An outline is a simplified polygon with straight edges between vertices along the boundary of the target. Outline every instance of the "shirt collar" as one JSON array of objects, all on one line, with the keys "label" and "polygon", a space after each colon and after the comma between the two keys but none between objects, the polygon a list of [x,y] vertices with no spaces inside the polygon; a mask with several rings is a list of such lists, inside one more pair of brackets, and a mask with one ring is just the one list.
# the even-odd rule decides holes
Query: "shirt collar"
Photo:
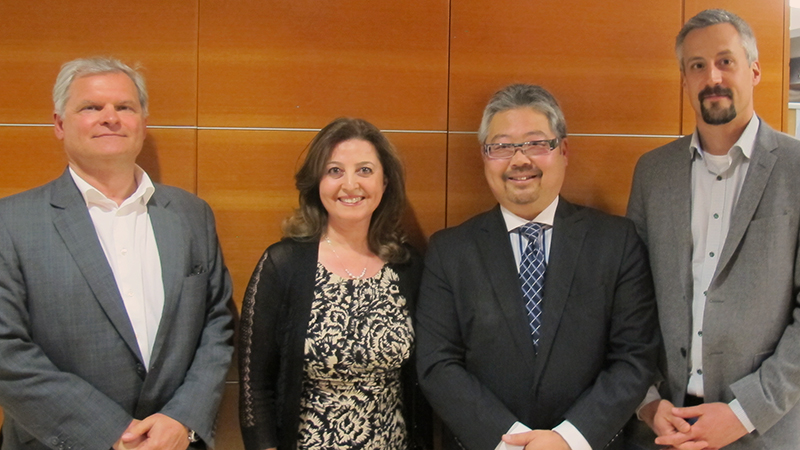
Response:
[{"label": "shirt collar", "polygon": [[548,207],[547,207],[531,221],[517,216],[501,205],[500,207],[508,232],[514,231],[521,226],[531,222],[540,223],[552,227],[553,225],[555,213],[559,200],[559,196],[557,196]]},{"label": "shirt collar", "polygon": [[[116,203],[86,181],[75,172],[72,167],[69,167],[69,171],[72,178],[82,195],[87,207],[98,206],[109,209],[113,209],[119,207]],[[151,180],[145,171],[136,164],[134,174],[137,184],[137,190],[121,204],[119,208],[138,202],[142,205],[146,205],[154,193],[155,188]]]},{"label": "shirt collar", "polygon": [[[744,156],[750,160],[754,148],[756,137],[760,122],[758,116],[754,113],[751,119],[743,132],[732,148],[739,148]],[[700,144],[699,134],[696,128],[692,136],[690,146],[690,153],[693,158],[697,154],[701,159],[703,156],[703,151]]]}]

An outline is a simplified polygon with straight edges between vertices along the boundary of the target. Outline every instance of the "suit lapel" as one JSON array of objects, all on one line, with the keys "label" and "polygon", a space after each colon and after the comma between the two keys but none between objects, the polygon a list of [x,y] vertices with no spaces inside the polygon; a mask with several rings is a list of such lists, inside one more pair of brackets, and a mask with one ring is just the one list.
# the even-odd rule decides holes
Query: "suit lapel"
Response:
[{"label": "suit lapel", "polygon": [[151,355],[151,361],[156,361],[166,338],[165,334],[170,328],[168,321],[175,316],[174,312],[178,304],[186,269],[190,264],[191,234],[190,230],[184,228],[181,218],[169,208],[170,200],[164,193],[159,185],[155,185],[156,189],[148,204],[148,211],[154,234],[161,264],[162,278],[164,293],[164,302],[161,319]]},{"label": "suit lapel", "polygon": [[669,221],[667,225],[659,228],[670,234],[667,241],[674,243],[669,251],[676,253],[668,260],[677,261],[682,291],[690,308],[692,301],[693,279],[691,263],[692,259],[693,245],[691,222],[692,200],[692,155],[689,151],[692,136],[687,136],[678,141],[676,149],[669,154],[669,158],[660,173],[659,179],[654,181],[663,194],[660,198],[659,207],[663,207],[668,212],[664,219]]},{"label": "suit lapel", "polygon": [[777,146],[773,130],[765,123],[761,121],[754,146],[752,157],[742,188],[740,196],[734,209],[728,234],[715,272],[714,279],[725,269],[739,245],[755,213],[764,192],[777,158],[772,152]]},{"label": "suit lapel", "polygon": [[533,370],[533,363],[535,356],[526,313],[522,297],[520,281],[506,226],[498,205],[486,215],[480,230],[482,234],[478,236],[477,244],[482,261],[496,299],[507,322],[511,334],[529,370]]},{"label": "suit lapel", "polygon": [[587,223],[573,205],[560,197],[554,221],[549,254],[549,260],[546,271],[543,299],[543,312],[538,356],[535,364],[534,377],[536,381],[544,369],[554,342],[568,297],[587,230]]},{"label": "suit lapel", "polygon": [[53,209],[53,223],[84,278],[109,319],[133,353],[141,360],[141,356],[136,338],[113,274],[99,240],[94,226],[82,196],[74,183],[68,169],[54,182],[51,194],[51,205]]}]

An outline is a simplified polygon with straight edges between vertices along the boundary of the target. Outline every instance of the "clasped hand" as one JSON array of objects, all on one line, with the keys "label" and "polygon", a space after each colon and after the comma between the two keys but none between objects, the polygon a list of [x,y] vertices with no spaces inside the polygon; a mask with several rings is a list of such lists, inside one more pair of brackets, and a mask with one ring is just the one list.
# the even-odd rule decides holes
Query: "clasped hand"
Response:
[{"label": "clasped hand", "polygon": [[150,416],[141,421],[134,419],[113,447],[114,450],[186,450],[189,444],[188,435],[188,428],[179,422],[161,413]]},{"label": "clasped hand", "polygon": [[727,404],[723,403],[707,403],[692,407],[677,408],[670,402],[666,400],[653,401],[644,407],[642,414],[644,420],[654,431],[658,436],[655,440],[656,444],[680,450],[717,450],[737,440],[748,433],[745,427]]}]

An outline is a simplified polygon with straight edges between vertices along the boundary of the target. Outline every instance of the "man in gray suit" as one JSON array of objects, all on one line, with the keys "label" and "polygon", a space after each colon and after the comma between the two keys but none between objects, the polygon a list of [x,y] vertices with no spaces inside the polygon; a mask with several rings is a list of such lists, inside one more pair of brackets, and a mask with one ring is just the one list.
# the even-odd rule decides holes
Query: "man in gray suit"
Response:
[{"label": "man in gray suit", "polygon": [[798,251],[800,217],[800,142],[773,130],[754,113],[753,90],[762,77],[752,29],[738,16],[723,10],[705,10],[689,20],[677,36],[676,50],[687,95],[696,115],[696,132],[644,155],[636,167],[628,213],[649,249],[665,351],[662,367],[665,379],[658,390],[652,389],[637,415],[653,430],[643,442],[681,448],[778,449],[800,449],[800,304],[800,255]]},{"label": "man in gray suit", "polygon": [[0,405],[4,408],[3,449],[182,449],[213,445],[214,422],[232,352],[232,317],[228,306],[232,286],[218,244],[212,212],[206,203],[183,190],[152,183],[146,173],[135,164],[146,134],[147,95],[141,74],[111,58],[76,59],[63,66],[53,90],[55,133],[64,146],[69,166],[59,178],[38,188],[0,200]]},{"label": "man in gray suit", "polygon": [[566,124],[556,99],[540,86],[512,85],[496,93],[486,106],[479,134],[486,180],[499,205],[453,228],[437,232],[430,240],[417,308],[417,364],[420,386],[448,428],[444,441],[445,449],[491,450],[500,444],[524,445],[528,449],[599,449],[622,444],[616,437],[654,380],[659,343],[655,305],[645,249],[631,221],[570,203],[559,195],[566,171],[568,142]]}]

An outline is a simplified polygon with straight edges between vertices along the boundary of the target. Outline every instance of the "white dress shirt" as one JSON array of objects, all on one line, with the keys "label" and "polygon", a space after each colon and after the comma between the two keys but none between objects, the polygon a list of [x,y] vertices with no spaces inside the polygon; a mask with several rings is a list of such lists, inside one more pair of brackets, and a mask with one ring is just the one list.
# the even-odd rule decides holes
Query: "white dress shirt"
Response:
[{"label": "white dress shirt", "polygon": [[[554,219],[559,200],[558,195],[550,205],[531,221],[517,216],[501,206],[501,210],[505,224],[509,233],[509,237],[517,268],[519,269],[522,255],[528,244],[528,238],[521,234],[519,228],[529,222],[534,222],[549,226],[539,236],[539,246],[544,250],[545,262],[549,264],[550,245],[553,229]],[[572,450],[591,450],[591,446],[578,429],[566,420],[553,429],[568,443]],[[516,421],[507,433],[520,429],[520,423]],[[502,442],[498,445],[498,449],[511,448]]]},{"label": "white dress shirt", "polygon": [[103,250],[114,275],[116,283],[135,334],[145,367],[149,368],[151,354],[161,318],[164,302],[164,292],[160,259],[152,226],[147,210],[147,203],[155,191],[149,176],[137,165],[135,175],[138,186],[135,192],[120,205],[106,196],[83,179],[70,167],[70,173],[85,201]]}]

